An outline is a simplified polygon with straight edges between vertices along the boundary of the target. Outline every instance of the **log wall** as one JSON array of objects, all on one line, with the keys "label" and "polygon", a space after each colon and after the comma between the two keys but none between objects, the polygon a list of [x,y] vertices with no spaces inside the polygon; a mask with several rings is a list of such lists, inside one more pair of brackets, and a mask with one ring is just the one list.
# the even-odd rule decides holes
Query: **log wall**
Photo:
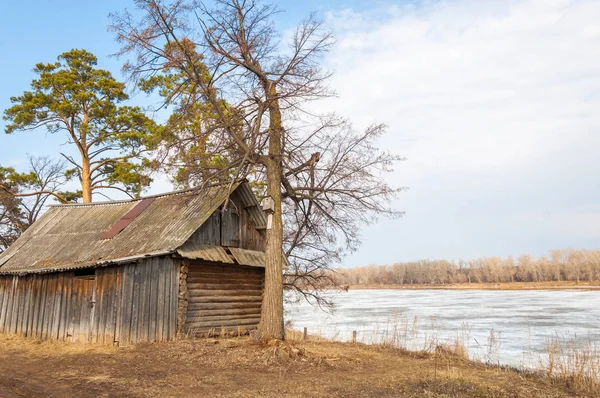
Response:
[{"label": "log wall", "polygon": [[0,333],[10,333],[36,338],[77,342],[126,345],[133,342],[171,340],[176,336],[179,275],[179,261],[168,257],[156,257],[143,260],[138,263],[96,269],[92,275],[83,275],[87,271],[63,272],[58,273],[0,276]]},{"label": "log wall", "polygon": [[228,265],[198,261],[192,261],[188,266],[187,287],[187,312],[185,330],[188,334],[196,336],[223,332],[223,330],[236,333],[243,332],[256,328],[260,320],[262,295],[264,283],[264,267],[248,267],[236,265]]}]

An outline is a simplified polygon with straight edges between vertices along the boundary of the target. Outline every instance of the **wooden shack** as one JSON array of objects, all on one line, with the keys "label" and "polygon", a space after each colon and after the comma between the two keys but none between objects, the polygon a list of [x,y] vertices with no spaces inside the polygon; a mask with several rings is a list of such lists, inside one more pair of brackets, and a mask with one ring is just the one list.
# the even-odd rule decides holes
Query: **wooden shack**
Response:
[{"label": "wooden shack", "polygon": [[223,331],[243,332],[255,328],[260,320],[262,292],[264,281],[264,231],[266,218],[246,181],[232,185],[218,185],[199,190],[181,191],[134,200],[82,204],[54,205],[0,256],[0,332],[47,339],[110,344],[170,340],[185,334],[199,335]]}]

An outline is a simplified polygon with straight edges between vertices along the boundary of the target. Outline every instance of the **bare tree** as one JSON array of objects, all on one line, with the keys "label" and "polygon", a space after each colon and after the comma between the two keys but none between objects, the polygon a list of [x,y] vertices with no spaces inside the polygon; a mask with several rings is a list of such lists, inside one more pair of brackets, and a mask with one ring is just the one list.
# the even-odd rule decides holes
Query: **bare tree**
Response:
[{"label": "bare tree", "polygon": [[14,168],[0,167],[0,252],[4,251],[13,242],[36,220],[45,209],[48,200],[52,198],[61,202],[67,202],[80,196],[79,192],[61,192],[60,190],[66,182],[64,162],[55,161],[47,157],[36,157],[28,156],[29,170],[23,173],[16,172]]},{"label": "bare tree", "polygon": [[542,282],[579,281],[600,281],[600,250],[584,250],[565,249],[563,250],[551,250],[549,256],[542,256],[535,258],[530,255],[520,256],[516,261],[510,256],[506,258],[495,257],[479,258],[467,261],[425,260],[395,264],[391,267],[383,265],[379,266],[372,265],[341,270],[335,275],[329,274],[328,277],[334,278],[337,284],[358,285],[379,284],[383,285],[398,284],[402,285],[421,284],[470,283]]},{"label": "bare tree", "polygon": [[283,298],[284,278],[282,248],[290,260],[290,267],[285,272],[285,285],[323,303],[316,292],[329,277],[325,271],[346,252],[354,250],[359,242],[358,228],[360,224],[372,221],[377,214],[397,215],[388,204],[398,191],[387,184],[382,176],[399,157],[375,148],[376,138],[386,130],[383,125],[376,125],[359,134],[348,123],[332,115],[317,115],[307,111],[307,103],[331,95],[326,84],[329,74],[321,68],[321,59],[334,43],[330,34],[324,29],[322,21],[312,14],[297,27],[286,46],[280,42],[272,17],[280,11],[274,6],[256,1],[218,0],[214,9],[201,3],[178,1],[138,0],[136,4],[141,16],[139,20],[129,13],[113,14],[111,28],[123,46],[118,56],[133,55],[123,68],[133,79],[147,81],[167,71],[177,70],[179,85],[169,87],[169,100],[191,91],[200,93],[202,104],[209,107],[217,123],[209,131],[208,139],[213,152],[224,157],[219,168],[209,175],[201,174],[201,183],[216,178],[249,178],[265,189],[264,194],[273,200],[274,210],[266,236],[266,278],[259,334],[263,337],[283,338]]}]

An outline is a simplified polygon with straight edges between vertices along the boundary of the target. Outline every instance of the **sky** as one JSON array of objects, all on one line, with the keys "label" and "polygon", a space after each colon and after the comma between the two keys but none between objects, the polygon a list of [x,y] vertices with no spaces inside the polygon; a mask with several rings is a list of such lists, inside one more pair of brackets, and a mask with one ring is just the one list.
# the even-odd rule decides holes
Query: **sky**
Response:
[{"label": "sky", "polygon": [[[600,2],[592,0],[542,0],[362,1],[283,1],[278,3],[286,12],[277,16],[277,24],[284,33],[313,10],[322,15],[336,38],[336,46],[323,62],[334,74],[330,85],[338,94],[320,105],[349,118],[359,130],[376,121],[388,125],[388,134],[379,142],[382,147],[406,158],[387,179],[394,186],[408,187],[393,205],[406,213],[401,219],[383,220],[362,229],[363,246],[343,261],[345,266],[382,264],[421,259],[469,259],[482,256],[540,255],[557,248],[598,248],[600,239],[600,26]],[[26,0],[6,3],[0,18],[0,110],[10,106],[9,98],[26,90],[34,76],[31,70],[36,62],[53,62],[57,55],[72,48],[84,48],[98,55],[100,67],[110,70],[119,80],[121,61],[108,56],[119,48],[106,28],[109,13],[133,4],[114,0],[97,2]],[[0,165],[25,168],[26,154],[54,155],[67,149],[61,139],[41,131],[0,136]],[[171,190],[165,179],[158,179],[151,192]],[[142,95],[134,95],[132,104],[147,104],[149,99]]]}]

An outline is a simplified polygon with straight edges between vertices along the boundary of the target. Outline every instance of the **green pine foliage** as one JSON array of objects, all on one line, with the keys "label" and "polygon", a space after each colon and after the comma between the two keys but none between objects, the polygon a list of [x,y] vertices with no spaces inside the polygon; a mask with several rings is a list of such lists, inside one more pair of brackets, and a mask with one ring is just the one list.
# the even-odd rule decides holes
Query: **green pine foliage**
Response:
[{"label": "green pine foliage", "polygon": [[57,62],[48,64],[38,63],[33,70],[38,76],[31,82],[31,89],[16,97],[11,97],[12,106],[4,112],[4,119],[8,122],[4,131],[9,134],[19,131],[27,131],[45,127],[51,134],[64,134],[67,143],[75,146],[79,154],[78,158],[62,153],[72,167],[66,174],[70,176],[77,176],[81,181],[83,201],[90,202],[94,191],[102,189],[117,189],[135,197],[150,184],[149,169],[151,162],[148,155],[159,144],[161,127],[145,115],[141,108],[123,105],[128,98],[124,84],[115,80],[109,71],[97,69],[97,57],[83,49],[74,49],[60,55]]}]

